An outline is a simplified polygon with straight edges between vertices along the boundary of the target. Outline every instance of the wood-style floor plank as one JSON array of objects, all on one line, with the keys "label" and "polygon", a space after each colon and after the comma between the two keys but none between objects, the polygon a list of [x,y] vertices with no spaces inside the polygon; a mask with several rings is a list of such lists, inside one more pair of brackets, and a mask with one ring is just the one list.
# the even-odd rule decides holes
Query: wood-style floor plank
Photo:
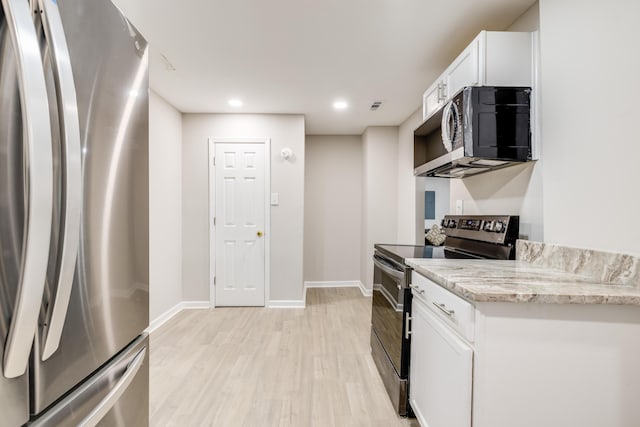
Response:
[{"label": "wood-style floor plank", "polygon": [[402,419],[394,412],[370,354],[369,341],[371,300],[362,296],[357,288],[308,289],[306,309],[230,308],[183,311],[152,334],[150,363],[151,425],[155,427],[174,426],[211,426],[216,427],[239,426],[315,426],[320,427],[367,426],[394,427],[419,426],[414,420]]}]

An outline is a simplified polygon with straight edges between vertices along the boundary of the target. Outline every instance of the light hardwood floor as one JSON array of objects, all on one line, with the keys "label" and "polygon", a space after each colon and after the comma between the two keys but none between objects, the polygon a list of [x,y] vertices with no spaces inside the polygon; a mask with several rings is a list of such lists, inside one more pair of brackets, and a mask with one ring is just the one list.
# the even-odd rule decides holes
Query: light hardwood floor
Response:
[{"label": "light hardwood floor", "polygon": [[323,426],[378,426],[382,427],[419,426],[415,421],[399,418],[394,412],[370,354],[369,339],[371,300],[362,296],[357,288],[308,289],[306,309],[230,308],[183,311],[151,335],[151,426]]}]

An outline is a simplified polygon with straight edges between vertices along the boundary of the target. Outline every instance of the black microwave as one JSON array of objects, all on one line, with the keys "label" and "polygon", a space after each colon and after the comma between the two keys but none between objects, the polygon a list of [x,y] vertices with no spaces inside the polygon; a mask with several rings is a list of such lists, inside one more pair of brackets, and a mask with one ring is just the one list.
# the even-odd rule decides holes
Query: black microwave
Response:
[{"label": "black microwave", "polygon": [[418,176],[427,176],[453,178],[461,178],[531,160],[532,156],[531,141],[531,87],[485,87],[465,87],[437,112],[414,131],[414,174]]}]

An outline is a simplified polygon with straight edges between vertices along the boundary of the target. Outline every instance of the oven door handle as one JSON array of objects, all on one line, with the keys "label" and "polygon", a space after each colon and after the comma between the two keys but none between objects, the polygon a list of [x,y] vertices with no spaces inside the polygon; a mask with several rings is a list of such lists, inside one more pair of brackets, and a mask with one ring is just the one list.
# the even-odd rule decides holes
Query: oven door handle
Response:
[{"label": "oven door handle", "polygon": [[384,272],[398,280],[404,280],[405,275],[404,271],[399,270],[385,263],[378,257],[374,255],[373,260],[375,266],[379,268]]}]

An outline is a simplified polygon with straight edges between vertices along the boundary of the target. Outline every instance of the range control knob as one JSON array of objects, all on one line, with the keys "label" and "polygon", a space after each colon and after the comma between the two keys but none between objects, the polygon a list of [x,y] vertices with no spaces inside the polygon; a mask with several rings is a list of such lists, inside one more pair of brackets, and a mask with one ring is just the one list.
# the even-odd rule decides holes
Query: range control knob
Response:
[{"label": "range control knob", "polygon": [[485,221],[484,226],[484,231],[494,231],[494,221]]},{"label": "range control knob", "polygon": [[457,222],[456,224],[456,220],[450,220],[448,226],[450,228],[456,228]]},{"label": "range control knob", "polygon": [[505,223],[501,221],[497,221],[495,224],[494,231],[498,233],[502,233],[505,232]]},{"label": "range control knob", "polygon": [[441,227],[447,227],[448,221],[447,219],[442,219],[441,223]]}]

